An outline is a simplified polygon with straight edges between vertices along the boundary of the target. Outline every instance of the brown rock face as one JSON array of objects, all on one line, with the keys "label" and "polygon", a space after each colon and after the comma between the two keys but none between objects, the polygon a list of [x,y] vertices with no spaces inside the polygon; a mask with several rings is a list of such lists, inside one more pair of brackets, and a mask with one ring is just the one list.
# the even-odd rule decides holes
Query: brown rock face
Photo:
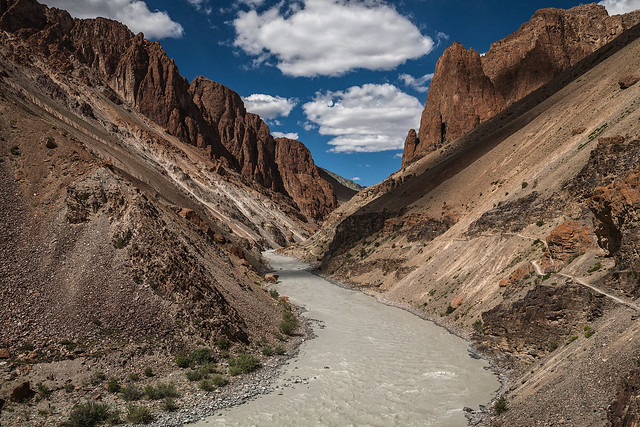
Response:
[{"label": "brown rock face", "polygon": [[10,400],[17,402],[23,402],[31,398],[34,392],[30,387],[30,382],[23,382],[17,386],[13,389],[10,396]]},{"label": "brown rock face", "polygon": [[456,139],[551,80],[561,72],[572,66],[640,21],[640,11],[609,17],[605,8],[595,4],[576,6],[570,10],[554,9],[542,9],[536,12],[530,21],[524,24],[513,34],[493,44],[488,52],[482,57],[472,49],[468,50],[457,42],[447,48],[437,63],[417,137],[410,133],[405,144],[403,159],[404,165]]},{"label": "brown rock face", "polygon": [[[123,102],[132,106],[173,135],[185,142],[207,150],[214,159],[264,187],[291,196],[304,213],[319,220],[336,207],[332,186],[319,176],[307,148],[296,150],[304,155],[295,156],[295,161],[307,163],[276,162],[276,144],[267,125],[256,115],[247,112],[239,95],[228,88],[203,77],[198,77],[190,83],[179,74],[176,64],[167,55],[159,43],[146,40],[142,33],[135,35],[124,25],[108,19],[72,19],[67,12],[42,6],[34,0],[0,1],[0,29],[18,35],[28,48],[30,55],[41,55],[54,70],[86,80],[90,84],[105,85],[107,98],[119,105]],[[297,176],[299,181],[316,182],[305,191],[289,191],[283,183],[284,175],[292,189],[292,176]],[[14,49],[14,60],[23,63],[32,62],[24,47]],[[91,106],[81,107],[83,115],[92,117]],[[313,176],[301,178],[306,171],[312,172]]]},{"label": "brown rock face", "polygon": [[327,181],[321,178],[309,151],[301,142],[285,138],[277,138],[276,143],[276,162],[281,173],[285,190],[296,202],[301,210],[316,219],[321,219],[337,207],[337,200],[332,187]]},{"label": "brown rock face", "polygon": [[575,221],[568,221],[556,227],[546,239],[547,243],[547,249],[542,260],[542,267],[544,271],[557,271],[559,267],[565,265],[584,252],[595,247],[594,236],[593,231],[587,226]]},{"label": "brown rock face", "polygon": [[640,371],[635,370],[630,373],[630,375],[622,381],[623,387],[618,393],[615,399],[609,407],[607,411],[608,419],[611,426],[618,427],[628,427],[640,425]]}]

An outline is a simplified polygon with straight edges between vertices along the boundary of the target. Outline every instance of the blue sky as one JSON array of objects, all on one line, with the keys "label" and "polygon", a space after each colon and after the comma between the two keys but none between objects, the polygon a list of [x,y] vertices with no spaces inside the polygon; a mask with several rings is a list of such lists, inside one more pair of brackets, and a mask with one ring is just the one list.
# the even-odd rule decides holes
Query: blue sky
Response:
[{"label": "blue sky", "polygon": [[[393,1],[373,0],[301,0],[297,1],[249,0],[43,0],[46,4],[69,10],[76,17],[104,16],[122,21],[135,32],[143,31],[147,37],[159,41],[187,79],[202,75],[229,87],[244,97],[248,110],[261,114],[275,135],[288,135],[302,141],[311,151],[316,164],[367,186],[381,181],[400,168],[403,142],[409,128],[418,126],[421,112],[426,100],[429,79],[437,60],[447,46],[456,40],[482,53],[488,50],[491,43],[513,32],[541,7],[569,8],[585,2],[566,0],[490,1],[410,0]],[[611,14],[640,7],[640,0],[603,0]]]}]

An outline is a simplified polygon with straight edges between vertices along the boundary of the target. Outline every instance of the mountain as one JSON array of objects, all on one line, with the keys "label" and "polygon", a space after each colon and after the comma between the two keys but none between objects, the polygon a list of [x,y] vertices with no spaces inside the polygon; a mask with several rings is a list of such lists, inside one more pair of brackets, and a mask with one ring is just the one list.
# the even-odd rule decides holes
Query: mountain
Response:
[{"label": "mountain", "polygon": [[622,15],[609,16],[604,6],[589,3],[567,10],[551,8],[538,10],[532,18],[514,33],[492,44],[489,50],[483,55],[456,42],[447,48],[437,63],[418,131],[410,130],[406,140],[403,155],[403,166],[455,140],[551,80],[561,72],[574,65],[640,21],[640,11]]},{"label": "mountain", "polygon": [[[331,213],[315,236],[287,251],[315,263],[322,273],[360,289],[384,301],[434,321],[471,340],[475,349],[490,358],[502,378],[507,410],[502,414],[481,410],[469,415],[483,425],[530,426],[533,420],[540,425],[631,425],[637,418],[637,360],[640,348],[634,337],[640,332],[636,318],[640,309],[638,279],[638,167],[640,140],[640,89],[637,59],[640,54],[640,26],[634,25],[606,43],[587,37],[602,46],[543,83],[528,84],[516,77],[511,92],[501,91],[499,100],[510,99],[510,105],[497,104],[493,117],[483,117],[458,138],[452,138],[436,150],[426,150],[382,183],[365,189]],[[470,93],[462,92],[456,111],[475,111],[475,102],[492,108],[493,95],[482,99],[482,86],[495,95],[494,75],[514,75],[507,63],[488,74],[480,56],[454,43],[438,62],[452,67],[447,74],[452,81],[433,82],[436,87],[470,87]],[[626,22],[630,16],[576,23],[575,37],[582,41],[587,30],[600,34],[599,24],[613,31],[610,22]],[[527,75],[549,75],[549,62],[540,60],[529,63]],[[544,10],[535,17],[564,16],[601,8],[591,5],[565,12]],[[566,31],[564,46],[574,46]],[[515,100],[536,84],[538,88]],[[507,37],[498,47],[517,38]],[[531,26],[526,23],[517,34]]]},{"label": "mountain", "polygon": [[358,184],[323,168],[319,168],[320,175],[326,180],[332,184],[337,198],[339,202],[344,202],[349,200],[356,194],[364,188]]},{"label": "mountain", "polygon": [[[337,203],[332,185],[322,178],[307,148],[299,141],[272,138],[267,125],[255,114],[247,113],[240,97],[230,89],[202,77],[187,82],[157,42],[149,42],[117,22],[104,19],[75,20],[65,11],[50,9],[32,0],[0,0],[0,282],[0,360],[4,374],[0,392],[0,424],[60,423],[66,421],[74,403],[96,399],[123,409],[124,402],[105,392],[106,376],[150,386],[170,382],[187,394],[197,390],[176,365],[176,360],[204,347],[221,372],[226,371],[230,354],[250,353],[264,362],[275,362],[260,352],[265,345],[290,351],[303,337],[284,337],[277,327],[289,305],[267,293],[261,251],[306,239]],[[56,401],[35,399],[25,405],[2,411],[5,400],[31,397],[36,390],[54,392]]]}]

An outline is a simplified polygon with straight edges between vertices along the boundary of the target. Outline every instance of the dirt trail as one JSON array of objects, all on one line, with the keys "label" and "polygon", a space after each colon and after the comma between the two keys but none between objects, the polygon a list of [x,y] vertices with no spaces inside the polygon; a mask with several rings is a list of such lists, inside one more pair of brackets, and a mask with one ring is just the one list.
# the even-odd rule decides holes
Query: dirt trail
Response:
[{"label": "dirt trail", "polygon": [[[579,284],[588,288],[615,301],[620,304],[624,305],[637,311],[640,311],[640,306],[610,294],[592,285],[577,277],[570,275],[562,273],[556,273],[560,276],[568,278]],[[538,276],[543,276],[544,273],[539,265],[536,261],[531,261],[531,265],[532,265],[535,271]]]}]

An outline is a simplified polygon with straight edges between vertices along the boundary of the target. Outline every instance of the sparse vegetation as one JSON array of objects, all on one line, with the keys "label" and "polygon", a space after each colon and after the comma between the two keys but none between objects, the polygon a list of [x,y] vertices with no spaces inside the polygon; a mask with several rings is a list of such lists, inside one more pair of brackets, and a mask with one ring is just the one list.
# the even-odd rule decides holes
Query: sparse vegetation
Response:
[{"label": "sparse vegetation", "polygon": [[569,338],[565,344],[566,345],[568,345],[574,341],[578,339],[578,336],[573,336]]},{"label": "sparse vegetation", "polygon": [[136,401],[141,399],[143,395],[143,393],[141,389],[137,386],[133,385],[128,385],[130,386],[124,387],[121,391],[121,395],[124,400],[129,401]]},{"label": "sparse vegetation", "polygon": [[220,350],[229,350],[231,346],[231,342],[225,337],[218,337],[215,342],[215,346]]},{"label": "sparse vegetation", "polygon": [[211,354],[210,349],[205,347],[201,347],[193,351],[189,357],[190,361],[195,364],[201,365],[207,363],[211,360]]},{"label": "sparse vegetation", "polygon": [[229,384],[229,380],[228,378],[224,376],[219,374],[216,374],[211,377],[211,381],[218,387],[223,387]]},{"label": "sparse vegetation", "polygon": [[270,289],[269,292],[270,296],[275,299],[277,299],[279,298],[279,294],[277,290],[274,289]]},{"label": "sparse vegetation", "polygon": [[476,319],[478,320],[474,321],[473,325],[472,325],[475,332],[479,334],[483,334],[483,323],[480,319]]},{"label": "sparse vegetation", "polygon": [[145,397],[150,400],[159,400],[167,397],[178,398],[180,394],[177,390],[176,386],[172,383],[160,383],[155,386],[151,385],[147,385],[144,390]]},{"label": "sparse vegetation", "polygon": [[106,380],[106,377],[104,373],[100,371],[98,371],[93,374],[90,379],[90,384],[95,386],[100,384],[101,383]]},{"label": "sparse vegetation", "polygon": [[258,359],[254,356],[249,354],[243,353],[234,358],[229,359],[229,374],[232,376],[249,373],[255,370],[260,367],[260,363]]},{"label": "sparse vegetation", "polygon": [[184,352],[180,352],[175,358],[175,362],[177,366],[184,369],[185,368],[189,367],[190,363],[190,359],[189,358]]},{"label": "sparse vegetation", "polygon": [[179,407],[174,398],[168,397],[164,399],[163,398],[162,407],[166,412],[173,412],[179,409]]},{"label": "sparse vegetation", "polygon": [[146,367],[144,371],[144,375],[147,377],[153,377],[155,375],[151,367]]},{"label": "sparse vegetation", "polygon": [[144,406],[130,405],[127,410],[127,420],[133,424],[148,424],[153,420],[153,416],[149,407]]},{"label": "sparse vegetation", "polygon": [[542,220],[538,220],[536,223],[537,226],[540,227],[544,225],[544,221]]},{"label": "sparse vegetation", "polygon": [[283,345],[279,344],[277,345],[276,345],[274,350],[276,355],[283,355],[286,353],[286,349]]},{"label": "sparse vegetation", "polygon": [[454,312],[455,311],[455,307],[454,309],[451,305],[449,305],[446,310],[444,314],[446,315],[444,316],[447,316]]},{"label": "sparse vegetation", "polygon": [[74,383],[66,383],[64,386],[64,391],[68,393],[70,393],[74,391],[75,387],[73,384]]},{"label": "sparse vegetation", "polygon": [[41,399],[46,399],[50,396],[52,392],[47,386],[42,383],[38,383],[37,385],[36,383],[36,390],[38,394],[38,398]]},{"label": "sparse vegetation", "polygon": [[117,237],[113,242],[113,246],[117,249],[122,249],[128,245],[130,239],[129,235],[124,237]]},{"label": "sparse vegetation", "polygon": [[592,273],[598,271],[602,268],[602,264],[599,262],[597,262],[593,267],[589,268],[587,272],[590,273]]},{"label": "sparse vegetation", "polygon": [[502,396],[495,402],[494,407],[494,412],[498,415],[504,413],[508,409],[505,397],[503,396]]},{"label": "sparse vegetation", "polygon": [[552,341],[548,344],[547,348],[549,352],[551,352],[555,351],[558,347],[559,345],[557,341]]},{"label": "sparse vegetation", "polygon": [[273,348],[269,346],[264,346],[261,351],[263,355],[268,357],[273,355],[274,354],[274,350]]},{"label": "sparse vegetation", "polygon": [[111,393],[118,393],[121,389],[121,387],[117,378],[113,377],[108,381],[107,386],[107,390]]},{"label": "sparse vegetation", "polygon": [[136,382],[134,381],[139,381],[139,375],[136,373],[130,373],[128,377],[129,379],[129,381]]},{"label": "sparse vegetation", "polygon": [[201,389],[207,392],[210,392],[216,389],[216,387],[212,380],[208,379],[202,379],[199,384],[200,389]]},{"label": "sparse vegetation", "polygon": [[522,189],[525,189],[528,185],[528,183],[526,182],[522,182],[521,187],[522,185]]},{"label": "sparse vegetation", "polygon": [[118,414],[110,411],[109,406],[106,404],[93,402],[87,402],[87,403],[75,405],[72,410],[67,421],[60,424],[63,427],[93,427],[103,423],[116,424],[120,421]]},{"label": "sparse vegetation", "polygon": [[584,330],[584,334],[585,338],[589,338],[595,333],[589,325],[585,325],[583,329]]}]

